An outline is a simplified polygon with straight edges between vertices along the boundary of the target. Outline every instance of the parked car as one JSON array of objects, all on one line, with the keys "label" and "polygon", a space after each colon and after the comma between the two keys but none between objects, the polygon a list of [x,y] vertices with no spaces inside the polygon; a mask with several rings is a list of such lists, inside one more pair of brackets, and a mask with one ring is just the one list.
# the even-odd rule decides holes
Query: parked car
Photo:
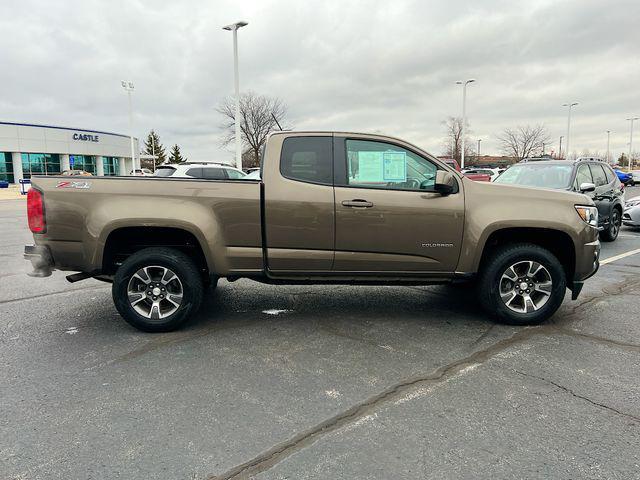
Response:
[{"label": "parked car", "polygon": [[9,182],[5,180],[0,180],[0,188],[8,188],[9,186]]},{"label": "parked car", "polygon": [[155,177],[182,177],[201,178],[214,180],[241,179],[245,178],[246,174],[242,171],[228,165],[219,163],[204,162],[202,163],[186,163],[171,165],[163,165],[156,168]]},{"label": "parked car", "polygon": [[260,171],[260,167],[252,167],[244,170],[247,175],[251,174],[251,173],[256,171]]},{"label": "parked car", "polygon": [[490,177],[490,181],[494,181],[498,177],[499,173],[499,169],[495,168],[471,168],[462,170],[462,173],[467,176],[472,175],[487,175]]},{"label": "parked car", "polygon": [[601,231],[600,236],[603,241],[613,241],[617,238],[622,221],[623,205],[623,195],[621,183],[607,163],[594,159],[579,159],[574,161],[564,160],[553,160],[530,162],[521,162],[512,166],[496,179],[494,183],[546,188],[572,191],[584,193],[591,197],[598,208],[599,215],[598,226]]},{"label": "parked car", "polygon": [[92,174],[83,170],[69,169],[71,170],[65,170],[61,172],[61,175],[68,176],[92,176]]},{"label": "parked car", "polygon": [[625,204],[622,219],[624,225],[635,227],[640,227],[640,196],[634,197],[626,201]]},{"label": "parked car", "polygon": [[[135,176],[152,176],[153,172],[149,169],[145,168],[140,168],[142,169],[136,169],[135,172]],[[129,175],[134,175],[134,171],[132,169],[129,173]]]},{"label": "parked car", "polygon": [[640,184],[640,170],[633,170],[632,172],[631,170],[632,179],[630,183],[631,186],[635,186],[635,184]]},{"label": "parked car", "polygon": [[25,257],[32,261],[35,276],[48,276],[55,269],[79,272],[66,277],[73,282],[93,277],[112,282],[112,295],[116,308],[126,321],[145,332],[175,330],[199,309],[207,285],[214,287],[221,276],[233,281],[242,277],[273,284],[325,283],[410,285],[451,283],[476,279],[480,304],[499,321],[520,325],[541,323],[560,307],[568,287],[576,300],[586,280],[598,270],[600,246],[597,227],[598,210],[590,198],[578,192],[531,189],[470,180],[416,146],[396,138],[371,134],[281,131],[269,135],[260,181],[205,180],[180,177],[109,178],[95,177],[85,182],[60,182],[60,177],[34,176],[27,202],[28,222],[36,245],[25,246]]},{"label": "parked car", "polygon": [[452,168],[466,176],[472,180],[478,181],[482,181],[491,182],[491,176],[486,174],[468,173],[464,173],[461,169],[458,163],[455,159],[451,158],[444,158],[443,161]]},{"label": "parked car", "polygon": [[618,169],[614,169],[614,171],[621,183],[632,186],[634,185],[634,178],[632,174],[631,173],[623,172],[622,170]]}]

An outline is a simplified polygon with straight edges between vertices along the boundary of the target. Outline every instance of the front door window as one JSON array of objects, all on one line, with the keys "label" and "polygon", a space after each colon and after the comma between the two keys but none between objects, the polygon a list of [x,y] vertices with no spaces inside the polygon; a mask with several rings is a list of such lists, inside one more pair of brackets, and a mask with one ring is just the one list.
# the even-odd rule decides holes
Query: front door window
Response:
[{"label": "front door window", "polygon": [[433,190],[437,169],[436,165],[408,150],[392,144],[382,142],[361,140],[346,140],[347,158],[347,185],[355,187],[376,188],[398,190]]}]

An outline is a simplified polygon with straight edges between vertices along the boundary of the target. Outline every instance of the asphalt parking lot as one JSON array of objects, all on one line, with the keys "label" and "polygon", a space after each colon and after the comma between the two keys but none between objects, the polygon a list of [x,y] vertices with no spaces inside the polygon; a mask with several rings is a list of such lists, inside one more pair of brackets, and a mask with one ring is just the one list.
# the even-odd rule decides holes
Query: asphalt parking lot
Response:
[{"label": "asphalt parking lot", "polygon": [[[539,327],[519,328],[498,325],[479,310],[472,295],[449,287],[268,286],[248,281],[224,283],[208,298],[197,318],[181,331],[162,335],[137,332],[119,317],[111,302],[110,285],[92,280],[69,285],[60,271],[42,280],[25,276],[30,267],[22,258],[23,245],[30,242],[23,200],[0,200],[0,479],[158,479],[251,478],[270,479],[549,478],[640,479],[640,253],[622,256],[640,248],[640,231],[624,227],[617,242],[603,245],[601,270],[587,283],[578,302],[568,298],[550,322]],[[626,196],[640,195],[638,186]]]}]

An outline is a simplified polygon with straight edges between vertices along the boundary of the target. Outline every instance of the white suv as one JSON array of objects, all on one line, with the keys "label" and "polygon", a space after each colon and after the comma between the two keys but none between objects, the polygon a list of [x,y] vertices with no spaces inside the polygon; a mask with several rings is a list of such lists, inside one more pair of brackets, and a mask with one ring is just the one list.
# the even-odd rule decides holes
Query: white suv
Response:
[{"label": "white suv", "polygon": [[219,163],[188,163],[161,165],[156,168],[155,176],[164,177],[187,177],[209,179],[213,180],[242,179],[247,175],[244,172],[228,165]]}]

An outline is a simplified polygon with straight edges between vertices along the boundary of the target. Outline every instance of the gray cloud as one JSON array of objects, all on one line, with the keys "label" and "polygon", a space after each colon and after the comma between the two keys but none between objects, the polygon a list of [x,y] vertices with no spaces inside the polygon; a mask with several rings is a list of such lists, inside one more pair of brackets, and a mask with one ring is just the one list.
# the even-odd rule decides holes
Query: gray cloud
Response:
[{"label": "gray cloud", "polygon": [[126,97],[118,82],[124,78],[134,80],[135,135],[140,136],[155,127],[165,144],[179,143],[189,158],[227,160],[233,155],[218,148],[220,119],[214,108],[234,88],[230,34],[219,27],[237,19],[248,20],[249,26],[240,30],[241,88],[282,98],[289,107],[289,122],[297,128],[377,131],[401,136],[436,154],[442,149],[443,119],[461,112],[461,91],[455,80],[474,77],[478,82],[469,87],[468,114],[474,138],[482,138],[483,153],[497,153],[496,134],[506,127],[529,123],[545,123],[554,139],[565,134],[566,116],[561,104],[569,100],[580,101],[572,120],[572,144],[575,149],[605,150],[607,129],[612,130],[612,149],[617,155],[628,148],[628,115],[640,113],[638,33],[635,23],[640,16],[640,3],[634,0],[512,1],[325,1],[188,1],[184,2],[87,0],[66,2],[5,0],[0,4],[1,60],[0,116],[3,120],[49,123],[123,132],[127,132]]}]

